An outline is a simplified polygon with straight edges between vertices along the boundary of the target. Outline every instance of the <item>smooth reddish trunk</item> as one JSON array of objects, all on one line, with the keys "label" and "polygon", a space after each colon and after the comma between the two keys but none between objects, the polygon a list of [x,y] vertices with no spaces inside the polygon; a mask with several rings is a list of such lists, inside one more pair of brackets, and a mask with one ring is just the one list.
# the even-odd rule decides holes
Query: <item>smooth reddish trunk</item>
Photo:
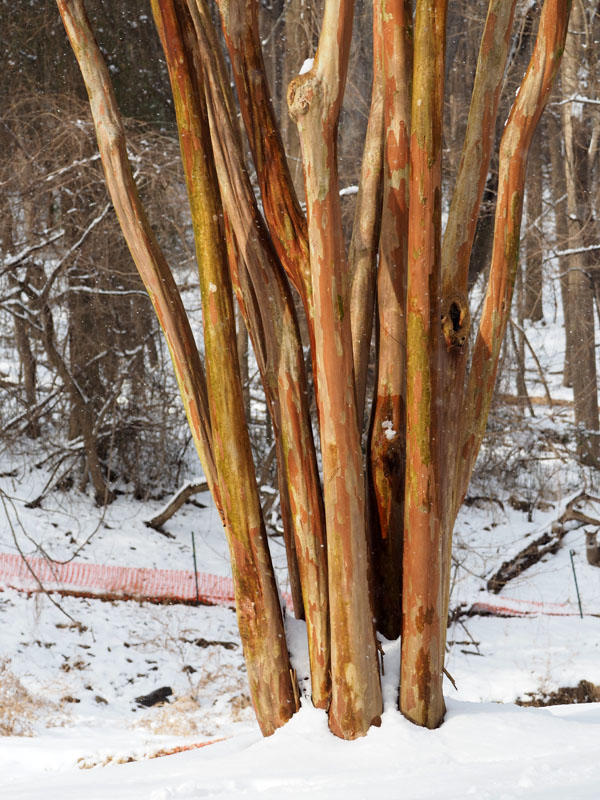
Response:
[{"label": "smooth reddish trunk", "polygon": [[402,642],[400,696],[400,707],[405,716],[418,724],[433,728],[441,724],[445,711],[442,689],[445,639],[442,632],[446,624],[443,612],[442,557],[445,532],[441,521],[443,482],[448,479],[440,471],[440,367],[441,345],[440,312],[441,264],[441,165],[445,21],[446,0],[419,0],[416,10],[410,160],[410,209],[408,239],[407,326],[407,359],[406,474]]},{"label": "smooth reddish trunk", "polygon": [[330,0],[326,6],[319,46],[313,69],[290,83],[288,98],[290,111],[298,126],[302,150],[306,193],[315,325],[315,349],[318,385],[318,404],[322,453],[330,599],[332,697],[329,713],[329,724],[332,731],[345,739],[364,735],[372,724],[379,722],[382,706],[377,654],[369,594],[365,507],[365,486],[355,392],[349,298],[339,196],[336,150],[337,124],[346,75],[351,31],[352,2]]}]

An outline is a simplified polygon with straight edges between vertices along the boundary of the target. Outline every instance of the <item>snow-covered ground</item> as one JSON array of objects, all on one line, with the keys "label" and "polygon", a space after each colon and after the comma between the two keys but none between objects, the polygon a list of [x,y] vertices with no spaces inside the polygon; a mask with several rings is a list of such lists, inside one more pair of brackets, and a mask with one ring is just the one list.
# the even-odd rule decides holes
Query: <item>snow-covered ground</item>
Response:
[{"label": "snow-covered ground", "polygon": [[[305,697],[302,710],[283,730],[263,741],[251,710],[234,612],[230,609],[54,597],[60,608],[42,593],[30,597],[10,589],[0,593],[0,725],[13,734],[0,739],[0,796],[18,800],[49,798],[98,800],[228,798],[409,798],[598,798],[600,790],[600,703],[521,709],[513,701],[587,680],[600,685],[600,616],[600,573],[586,563],[583,531],[568,532],[559,551],[505,585],[500,597],[538,602],[569,616],[538,615],[527,618],[461,617],[449,628],[447,668],[457,685],[446,684],[448,712],[444,726],[433,732],[416,729],[396,711],[399,642],[385,642],[384,710],[383,725],[358,742],[341,742],[328,733],[325,715],[313,709]],[[52,492],[40,509],[26,509],[22,501],[35,497],[46,476],[26,472],[23,461],[16,476],[1,479],[12,524],[0,524],[0,551],[39,554],[41,547],[54,558],[67,558],[77,550],[77,559],[96,563],[192,569],[191,532],[195,532],[199,571],[228,574],[225,541],[209,498],[202,494],[206,510],[187,505],[166,525],[173,539],[146,528],[142,522],[158,510],[158,503],[141,504],[122,496],[102,514],[85,496]],[[486,579],[505,561],[545,530],[562,512],[572,494],[534,509],[531,521],[508,503],[479,502],[462,511],[457,524],[452,608],[496,597],[485,590]],[[302,622],[286,619],[294,664],[300,677],[307,673]],[[138,706],[134,699],[164,685],[172,689],[171,703],[146,709]],[[579,618],[569,550],[573,550],[585,618]],[[153,759],[158,752],[209,741],[212,745]],[[274,539],[273,554],[284,589],[283,547]]]},{"label": "snow-covered ground", "polygon": [[[535,420],[500,415],[493,422],[480,461],[481,481],[470,488],[471,503],[461,510],[455,529],[451,601],[456,618],[448,630],[447,669],[457,686],[446,680],[447,715],[443,727],[433,732],[415,728],[396,711],[400,642],[384,642],[384,712],[382,725],[357,742],[342,742],[328,733],[325,713],[313,709],[308,698],[290,723],[267,740],[261,737],[252,712],[233,609],[101,600],[0,591],[0,797],[12,800],[198,800],[202,798],[341,798],[345,800],[459,798],[574,800],[600,797],[600,703],[532,708],[518,707],[514,701],[587,681],[600,685],[600,569],[586,564],[584,529],[570,526],[558,549],[508,582],[497,596],[486,585],[502,564],[549,530],[580,490],[600,495],[599,474],[573,465],[572,410],[567,404],[549,409],[535,405]],[[103,511],[79,493],[51,491],[38,509],[24,505],[38,496],[49,476],[30,467],[34,453],[0,455],[0,551],[111,565],[192,570],[192,532],[200,572],[229,576],[227,549],[217,514],[207,495],[196,496],[207,508],[186,505],[166,524],[170,539],[143,525],[160,509],[158,502],[139,503],[124,495]],[[548,325],[528,325],[527,336],[543,366],[545,382],[554,400],[570,400],[571,392],[560,385],[563,338],[558,307],[546,290],[545,306]],[[286,625],[292,658],[302,686],[307,671],[303,624],[287,616]],[[475,602],[520,607],[539,612],[520,619],[465,614]],[[532,398],[544,397],[546,389],[528,350],[526,380]],[[143,709],[135,698],[167,685],[172,691],[169,703]],[[281,590],[287,590],[284,551],[280,539],[272,539],[272,551]],[[501,376],[500,392],[515,395],[513,378]],[[576,571],[583,614],[580,619],[572,565]],[[195,748],[162,757],[153,756],[191,745]],[[600,517],[600,506],[587,511]]]}]

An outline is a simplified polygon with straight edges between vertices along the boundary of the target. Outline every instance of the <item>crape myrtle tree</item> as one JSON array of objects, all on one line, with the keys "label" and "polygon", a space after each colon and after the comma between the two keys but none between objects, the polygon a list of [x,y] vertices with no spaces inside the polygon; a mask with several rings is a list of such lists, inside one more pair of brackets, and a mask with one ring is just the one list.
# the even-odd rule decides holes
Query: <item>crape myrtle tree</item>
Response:
[{"label": "crape myrtle tree", "polygon": [[[417,0],[414,15],[409,0],[373,0],[373,87],[353,233],[347,254],[342,232],[337,161],[337,127],[348,67],[353,14],[353,0],[326,0],[317,52],[311,67],[288,84],[288,107],[300,135],[307,214],[295,195],[268,89],[258,32],[256,0],[217,0],[222,38],[206,0],[152,0],[151,5],[169,71],[197,250],[203,313],[204,355],[202,363],[175,283],[140,200],[128,161],[126,142],[109,75],[80,0],[56,0],[86,84],[108,187],[125,237],[164,330],[196,447],[228,538],[239,626],[254,707],[263,734],[268,735],[294,715],[299,703],[296,678],[289,659],[278,593],[267,545],[245,417],[235,335],[234,292],[252,341],[276,438],[287,555],[296,611],[306,618],[313,704],[328,710],[330,730],[341,737],[356,738],[379,722],[382,709],[376,629],[390,637],[402,634],[400,709],[413,722],[433,729],[442,722],[445,710],[442,690],[452,530],[484,432],[515,279],[528,149],[560,61],[567,28],[569,0],[544,0],[533,54],[506,124],[500,146],[494,241],[485,299],[476,335],[471,338],[467,291],[470,252],[491,155],[498,103],[510,42],[516,0],[491,0],[482,38],[460,166],[451,198],[442,198],[441,172],[446,0]],[[293,294],[300,296],[307,322],[315,387],[322,470],[320,474],[311,422],[304,359]],[[261,207],[249,179],[237,113],[240,109],[260,189]],[[365,409],[367,367],[374,347],[378,372],[371,407]],[[367,418],[366,457],[363,448],[363,419]],[[449,211],[444,233],[441,222],[443,205]]]}]

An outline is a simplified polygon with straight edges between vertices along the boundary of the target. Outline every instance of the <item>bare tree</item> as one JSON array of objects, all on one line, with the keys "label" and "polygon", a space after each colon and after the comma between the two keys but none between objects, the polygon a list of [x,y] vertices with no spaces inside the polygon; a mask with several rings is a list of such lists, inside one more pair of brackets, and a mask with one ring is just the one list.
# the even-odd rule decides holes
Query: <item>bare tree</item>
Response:
[{"label": "bare tree", "polygon": [[[374,3],[373,91],[352,247],[346,256],[339,189],[337,134],[347,77],[354,10],[352,0],[326,0],[315,59],[288,87],[288,106],[300,134],[307,216],[297,200],[271,101],[258,32],[257,5],[251,0],[219,2],[221,23],[262,199],[263,218],[248,178],[228,71],[211,12],[204,0],[151,0],[170,75],[197,248],[204,323],[205,373],[177,289],[139,198],[128,160],[123,128],[106,67],[80,0],[57,1],[86,85],[109,190],[129,246],[167,337],[194,439],[229,541],[239,624],[254,705],[263,733],[269,734],[293,715],[298,701],[259,504],[243,404],[232,297],[234,291],[252,340],[272,419],[282,479],[279,492],[289,504],[288,562],[298,573],[306,617],[314,704],[329,709],[329,724],[335,734],[352,739],[379,722],[382,704],[369,581],[386,583],[386,595],[377,602],[386,632],[402,624],[401,711],[418,725],[439,726],[445,713],[442,689],[452,530],[484,432],[516,273],[527,154],[560,61],[568,17],[567,0],[545,0],[534,51],[504,129],[499,154],[496,218],[488,288],[470,364],[467,354],[470,319],[467,295],[469,259],[493,144],[496,113],[509,45],[515,4],[491,0],[480,49],[462,156],[442,241],[442,117],[444,93],[446,0],[418,0],[414,17],[409,3]],[[378,379],[369,462],[377,508],[377,534],[370,530],[365,462],[362,452],[364,386],[377,283]],[[307,319],[316,392],[322,469],[322,491],[312,435],[302,349],[291,286],[299,293]],[[372,559],[369,545],[375,536],[381,541]]]},{"label": "bare tree", "polygon": [[[16,346],[22,380],[11,391],[11,402],[3,403],[0,413],[0,437],[3,444],[23,432],[38,439],[37,449],[44,449],[50,474],[57,467],[52,484],[91,486],[101,504],[112,497],[109,484],[119,477],[123,486],[129,484],[140,498],[162,479],[164,490],[173,482],[184,437],[175,424],[165,426],[171,439],[161,447],[159,426],[167,421],[176,386],[166,386],[155,318],[107,197],[92,124],[86,120],[87,106],[69,97],[23,92],[3,108],[0,117],[0,180],[4,189],[0,198],[0,315]],[[147,127],[130,124],[130,152],[144,197],[152,206],[171,209],[159,225],[173,255],[183,260],[186,252],[179,238],[186,225],[177,210],[184,192],[176,144]]]}]

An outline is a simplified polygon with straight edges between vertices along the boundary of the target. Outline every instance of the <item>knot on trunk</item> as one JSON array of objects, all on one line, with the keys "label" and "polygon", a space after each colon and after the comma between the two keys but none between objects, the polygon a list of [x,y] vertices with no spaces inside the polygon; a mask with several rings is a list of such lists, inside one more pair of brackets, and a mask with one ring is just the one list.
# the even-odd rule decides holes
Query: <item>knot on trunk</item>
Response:
[{"label": "knot on trunk", "polygon": [[289,112],[292,119],[297,123],[304,116],[308,113],[313,99],[318,92],[318,81],[311,72],[297,76],[289,82],[287,94],[287,100]]},{"label": "knot on trunk", "polygon": [[470,315],[466,298],[461,294],[457,293],[449,296],[442,300],[441,316],[441,325],[444,338],[448,350],[462,350],[466,344],[468,338],[470,327]]}]

